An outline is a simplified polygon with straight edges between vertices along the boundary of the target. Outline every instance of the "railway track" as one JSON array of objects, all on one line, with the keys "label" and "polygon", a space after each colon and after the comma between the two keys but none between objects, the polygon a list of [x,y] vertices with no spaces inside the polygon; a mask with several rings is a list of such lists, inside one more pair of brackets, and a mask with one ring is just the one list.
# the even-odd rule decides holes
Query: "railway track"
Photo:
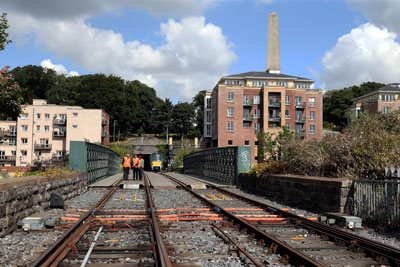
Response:
[{"label": "railway track", "polygon": [[334,227],[330,226],[281,210],[221,188],[217,188],[210,184],[208,190],[192,190],[176,178],[163,174],[184,188],[193,195],[207,203],[233,224],[237,228],[248,233],[259,241],[259,243],[267,247],[269,252],[281,254],[281,263],[288,263],[292,265],[318,266],[400,266],[400,250],[396,248],[355,235]]}]

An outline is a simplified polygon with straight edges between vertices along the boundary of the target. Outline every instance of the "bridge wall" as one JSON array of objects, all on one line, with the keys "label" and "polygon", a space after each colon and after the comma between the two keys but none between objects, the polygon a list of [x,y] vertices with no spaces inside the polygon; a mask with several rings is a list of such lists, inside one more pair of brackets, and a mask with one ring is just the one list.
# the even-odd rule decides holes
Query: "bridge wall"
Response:
[{"label": "bridge wall", "polygon": [[74,172],[61,175],[49,176],[34,176],[4,179],[0,180],[0,236],[15,227],[18,221],[32,214],[43,210],[49,207],[50,193],[57,193],[61,195],[64,200],[74,197],[86,191],[87,187],[87,180],[86,173],[82,172]]},{"label": "bridge wall", "polygon": [[72,170],[77,171],[83,171],[87,173],[88,184],[92,184],[107,177],[115,174],[120,172],[120,157],[118,153],[113,150],[101,145],[87,142],[83,141],[70,141],[70,148],[69,165]]},{"label": "bridge wall", "polygon": [[258,178],[252,177],[246,173],[239,176],[239,184],[241,188],[262,194],[272,200],[283,204],[316,212],[344,212],[347,202],[352,180],[346,179],[332,179],[320,177],[315,177],[288,175],[273,175],[268,177]]},{"label": "bridge wall", "polygon": [[231,184],[237,184],[239,173],[250,170],[251,166],[251,148],[248,146],[238,146],[233,147],[212,148],[194,152],[184,157],[184,174],[193,174],[205,177],[208,177]]}]

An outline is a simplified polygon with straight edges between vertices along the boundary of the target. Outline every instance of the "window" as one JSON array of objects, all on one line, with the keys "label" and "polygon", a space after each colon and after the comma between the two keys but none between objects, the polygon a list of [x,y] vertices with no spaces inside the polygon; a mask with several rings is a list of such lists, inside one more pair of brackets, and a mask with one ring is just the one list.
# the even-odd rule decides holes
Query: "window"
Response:
[{"label": "window", "polygon": [[278,86],[283,86],[287,87],[288,86],[288,82],[284,81],[277,81],[276,84]]},{"label": "window", "polygon": [[21,119],[28,119],[28,113],[24,113],[21,115]]},{"label": "window", "polygon": [[28,143],[28,139],[26,138],[21,138],[21,144],[27,144]]},{"label": "window", "polygon": [[316,133],[315,129],[315,125],[310,125],[309,130],[310,134],[315,134]]},{"label": "window", "polygon": [[256,104],[260,104],[260,96],[258,95],[254,95],[253,99],[253,103]]},{"label": "window", "polygon": [[227,110],[227,116],[230,117],[234,117],[234,108],[232,107],[228,107]]},{"label": "window", "polygon": [[383,112],[382,110],[383,114],[388,114],[390,111],[390,107],[383,107]]},{"label": "window", "polygon": [[315,120],[315,111],[310,111],[309,114],[309,120]]},{"label": "window", "polygon": [[255,141],[255,145],[258,146],[259,142],[257,141]]},{"label": "window", "polygon": [[209,98],[206,98],[206,109],[211,109],[211,98],[207,97]]},{"label": "window", "polygon": [[302,97],[295,97],[295,102],[296,106],[301,106],[302,104]]},{"label": "window", "polygon": [[39,132],[40,132],[40,125],[37,125],[36,127],[36,131]]},{"label": "window", "polygon": [[12,150],[14,151],[11,151],[11,154],[12,156],[16,156],[16,150]]},{"label": "window", "polygon": [[285,117],[286,119],[290,119],[290,110],[285,110]]},{"label": "window", "polygon": [[35,156],[37,157],[41,156],[42,152],[43,151],[37,150],[39,151],[35,151]]},{"label": "window", "polygon": [[234,122],[233,121],[229,121],[227,124],[227,131],[229,132],[233,132],[234,130]]},{"label": "window", "polygon": [[78,113],[76,112],[75,112],[71,115],[74,117],[78,117]]},{"label": "window", "polygon": [[309,107],[315,107],[315,98],[314,97],[310,97],[309,100]]},{"label": "window", "polygon": [[45,119],[48,120],[50,119],[50,114],[49,113],[45,113]]},{"label": "window", "polygon": [[260,129],[260,123],[254,123],[254,127],[255,131],[259,131]]},{"label": "window", "polygon": [[296,88],[304,88],[308,89],[311,88],[311,84],[299,83],[295,83],[294,86]]},{"label": "window", "polygon": [[224,84],[225,83],[227,85],[242,85],[243,83],[243,81],[237,80],[225,80]]},{"label": "window", "polygon": [[37,112],[36,117],[38,120],[41,119],[41,115],[42,114],[38,113]]},{"label": "window", "polygon": [[21,125],[21,131],[28,131],[28,125]]},{"label": "window", "polygon": [[247,146],[249,146],[249,144],[250,144],[248,140],[245,140],[244,144]]},{"label": "window", "polygon": [[21,156],[27,156],[27,150],[21,150]]},{"label": "window", "polygon": [[249,122],[243,122],[243,128],[250,128],[251,127],[251,123]]},{"label": "window", "polygon": [[268,85],[268,81],[262,80],[256,80],[252,81],[252,86],[257,87],[261,87],[265,85],[266,86]]},{"label": "window", "polygon": [[250,104],[250,95],[246,94],[245,96],[244,94],[243,103],[246,104]]},{"label": "window", "polygon": [[211,122],[211,111],[206,111],[206,122]]},{"label": "window", "polygon": [[290,96],[285,96],[285,103],[286,105],[290,105],[291,103],[291,101]]},{"label": "window", "polygon": [[50,126],[46,125],[44,127],[45,132],[49,132],[49,127]]},{"label": "window", "polygon": [[227,102],[234,102],[234,93],[232,92],[228,92],[228,98]]},{"label": "window", "polygon": [[206,134],[207,136],[211,136],[211,126],[212,125],[208,124],[206,126]]},{"label": "window", "polygon": [[254,118],[260,118],[260,110],[259,109],[255,109],[254,112]]},{"label": "window", "polygon": [[383,94],[385,95],[380,95],[379,98],[380,99],[384,101],[393,101],[395,100],[395,96],[391,94]]},{"label": "window", "polygon": [[72,125],[73,130],[74,129],[77,129],[78,127],[78,125]]},{"label": "window", "polygon": [[10,138],[12,139],[8,139],[9,143],[9,146],[16,146],[16,139],[14,138]]},{"label": "window", "polygon": [[228,140],[228,145],[233,145],[233,140]]}]

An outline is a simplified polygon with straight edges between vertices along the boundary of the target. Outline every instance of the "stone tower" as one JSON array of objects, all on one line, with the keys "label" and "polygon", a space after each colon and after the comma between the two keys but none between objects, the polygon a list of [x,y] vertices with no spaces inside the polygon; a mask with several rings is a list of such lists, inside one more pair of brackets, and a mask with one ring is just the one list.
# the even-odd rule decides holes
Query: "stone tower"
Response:
[{"label": "stone tower", "polygon": [[269,15],[268,35],[267,48],[267,55],[266,72],[271,73],[279,74],[280,72],[280,55],[279,38],[278,17],[277,13],[273,12]]}]

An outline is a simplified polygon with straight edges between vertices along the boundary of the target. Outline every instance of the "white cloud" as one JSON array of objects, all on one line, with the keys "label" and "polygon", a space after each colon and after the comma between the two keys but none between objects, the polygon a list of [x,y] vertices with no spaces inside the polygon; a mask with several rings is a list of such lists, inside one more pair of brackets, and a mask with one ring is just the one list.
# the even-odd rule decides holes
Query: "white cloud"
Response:
[{"label": "white cloud", "polygon": [[79,74],[78,72],[74,71],[72,71],[68,72],[65,66],[61,64],[53,64],[50,59],[46,59],[46,60],[41,61],[40,66],[42,66],[44,68],[53,69],[58,74],[63,74],[69,76],[78,76]]},{"label": "white cloud", "polygon": [[273,2],[275,0],[258,0],[255,2],[262,4],[269,4]]},{"label": "white cloud", "polygon": [[334,48],[326,52],[322,60],[323,70],[321,73],[315,73],[320,80],[321,87],[325,89],[339,89],[343,87],[362,83],[368,81],[373,81],[385,83],[398,82],[400,75],[400,68],[397,66],[400,61],[400,45],[396,40],[397,34],[390,32],[385,28],[366,23],[339,38],[337,43]]},{"label": "white cloud", "polygon": [[[122,35],[111,30],[104,30],[92,27],[82,19],[78,19],[62,21],[58,20],[39,20],[24,14],[9,13],[10,32],[16,37],[24,37],[27,32],[29,36],[34,35],[37,44],[54,53],[57,58],[68,58],[74,64],[82,67],[91,72],[97,72],[118,75],[128,80],[137,79],[155,88],[161,97],[179,97],[183,100],[188,101],[200,90],[211,90],[221,76],[225,74],[231,64],[237,59],[232,49],[231,45],[223,34],[221,28],[210,23],[206,23],[204,17],[189,17],[178,20],[171,19],[160,25],[159,35],[165,40],[161,46],[155,47],[135,41],[125,42]],[[59,66],[60,71],[67,72]]]}]

